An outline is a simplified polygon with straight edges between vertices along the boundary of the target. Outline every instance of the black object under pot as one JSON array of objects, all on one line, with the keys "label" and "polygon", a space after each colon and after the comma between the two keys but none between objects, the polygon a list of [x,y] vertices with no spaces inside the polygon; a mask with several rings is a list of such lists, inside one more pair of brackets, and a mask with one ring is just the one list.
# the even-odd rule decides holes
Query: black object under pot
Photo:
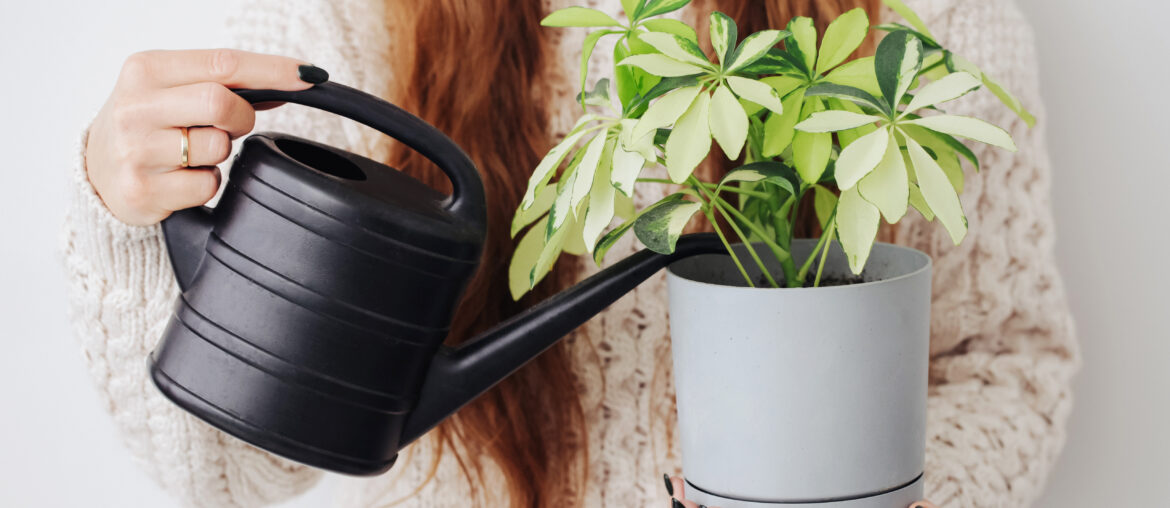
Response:
[{"label": "black object under pot", "polygon": [[354,119],[401,141],[434,162],[449,177],[454,191],[447,196],[386,165],[330,146],[279,133],[258,133],[245,139],[218,207],[199,207],[176,212],[161,224],[181,293],[161,341],[150,357],[150,376],[169,400],[218,428],[263,449],[315,467],[356,475],[378,474],[390,468],[401,449],[673,260],[693,255],[724,251],[716,238],[703,234],[683,237],[672,256],[641,251],[456,348],[442,346],[464,288],[478,266],[486,229],[484,190],[475,166],[458,146],[432,126],[385,101],[329,81],[303,91],[237,90],[251,103],[280,101],[302,104]]}]

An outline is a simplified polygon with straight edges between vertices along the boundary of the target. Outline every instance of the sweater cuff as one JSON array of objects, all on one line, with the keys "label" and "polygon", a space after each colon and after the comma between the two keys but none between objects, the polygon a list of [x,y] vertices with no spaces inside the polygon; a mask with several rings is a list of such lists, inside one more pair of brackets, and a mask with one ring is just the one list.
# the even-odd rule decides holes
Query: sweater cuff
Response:
[{"label": "sweater cuff", "polygon": [[88,127],[81,134],[76,154],[76,162],[69,178],[70,208],[66,218],[67,248],[82,255],[91,269],[111,284],[133,290],[138,294],[149,296],[172,286],[174,281],[159,225],[137,226],[124,223],[112,214],[98,195],[89,180],[86,167],[85,150],[89,131]]}]

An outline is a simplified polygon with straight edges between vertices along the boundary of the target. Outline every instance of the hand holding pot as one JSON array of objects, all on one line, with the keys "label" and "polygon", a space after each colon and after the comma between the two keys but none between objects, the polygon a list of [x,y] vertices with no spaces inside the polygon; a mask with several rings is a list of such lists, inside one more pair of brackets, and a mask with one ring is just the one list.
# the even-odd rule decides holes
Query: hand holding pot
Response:
[{"label": "hand holding pot", "polygon": [[275,89],[293,91],[306,89],[327,79],[325,71],[291,58],[223,49],[213,50],[149,51],[132,55],[125,62],[114,89],[90,128],[85,150],[86,168],[92,186],[115,217],[131,225],[149,225],[159,222],[174,211],[204,204],[215,195],[221,180],[217,165],[230,156],[231,140],[252,131],[256,112],[249,102],[231,92],[231,88]]},{"label": "hand holding pot", "polygon": [[[664,479],[665,485],[668,495],[672,496],[671,503],[671,508],[719,508],[717,507],[707,507],[698,504],[685,498],[685,483],[681,477],[664,475]],[[908,508],[939,508],[927,500],[922,500],[911,504]]]}]

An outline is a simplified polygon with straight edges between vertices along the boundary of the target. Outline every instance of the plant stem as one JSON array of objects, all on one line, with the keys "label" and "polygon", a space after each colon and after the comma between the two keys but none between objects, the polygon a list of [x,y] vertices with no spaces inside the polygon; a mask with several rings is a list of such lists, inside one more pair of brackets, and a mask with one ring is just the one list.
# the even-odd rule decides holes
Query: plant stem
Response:
[{"label": "plant stem", "polygon": [[[767,192],[754,191],[737,187],[724,186],[720,190],[762,198],[766,198],[770,196]],[[668,184],[676,184],[668,179],[646,178],[637,178],[637,182]],[[708,189],[714,189],[719,188],[718,184],[709,183],[699,181],[698,184]]]},{"label": "plant stem", "polygon": [[[819,283],[821,278],[828,250],[829,250],[828,246],[826,245],[821,254],[821,259],[819,263],[817,272],[814,281],[814,287],[819,287]],[[835,232],[835,228],[836,226],[835,221],[830,221],[830,223],[827,230],[823,233],[822,238],[831,238]]]},{"label": "plant stem", "polygon": [[745,246],[752,257],[759,267],[762,273],[766,279],[773,288],[779,287],[778,283],[774,279],[767,267],[760,258],[750,241],[746,238],[742,231],[736,224],[734,219],[724,210],[724,206],[719,203],[713,201],[712,204],[724,217]]},{"label": "plant stem", "polygon": [[712,226],[715,232],[722,242],[733,261],[749,286],[754,288],[755,286],[742,264],[716,222],[716,218],[710,209],[710,204],[702,211]]},{"label": "plant stem", "polygon": [[[797,276],[802,285],[812,264],[820,250],[826,245],[826,241],[830,236],[828,229],[822,234],[817,244],[801,266]],[[829,219],[830,224],[834,220],[836,211],[834,210]]]}]

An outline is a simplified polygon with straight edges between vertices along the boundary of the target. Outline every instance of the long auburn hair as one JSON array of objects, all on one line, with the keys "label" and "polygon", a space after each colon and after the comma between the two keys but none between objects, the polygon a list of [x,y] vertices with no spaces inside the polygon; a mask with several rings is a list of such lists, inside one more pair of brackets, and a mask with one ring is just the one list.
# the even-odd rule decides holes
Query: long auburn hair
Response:
[{"label": "long auburn hair", "polygon": [[[388,0],[387,12],[394,36],[389,64],[396,68],[391,100],[440,129],[468,152],[480,169],[488,199],[488,234],[480,269],[470,284],[453,322],[447,343],[456,345],[574,282],[580,265],[562,260],[547,279],[525,299],[514,303],[508,294],[507,266],[514,244],[509,235],[510,218],[525,189],[531,171],[555,141],[548,127],[551,108],[572,108],[574,104],[551,104],[545,99],[557,75],[550,42],[551,30],[540,27],[543,0]],[[498,469],[506,483],[503,488],[514,507],[580,506],[588,474],[588,446],[584,410],[575,389],[572,360],[562,341],[432,431],[439,449],[435,461],[449,449],[472,487],[472,506],[487,503],[479,486],[489,465]],[[784,27],[792,16],[812,16],[821,34],[829,21],[851,8],[864,7],[872,20],[878,17],[880,0],[696,0],[696,13],[720,10],[736,19],[742,35],[772,27]],[[399,144],[390,145],[388,162],[440,190],[450,189],[445,177],[424,158]],[[726,164],[713,164],[704,169],[713,175],[726,170]],[[872,41],[861,50],[872,52]]]}]

